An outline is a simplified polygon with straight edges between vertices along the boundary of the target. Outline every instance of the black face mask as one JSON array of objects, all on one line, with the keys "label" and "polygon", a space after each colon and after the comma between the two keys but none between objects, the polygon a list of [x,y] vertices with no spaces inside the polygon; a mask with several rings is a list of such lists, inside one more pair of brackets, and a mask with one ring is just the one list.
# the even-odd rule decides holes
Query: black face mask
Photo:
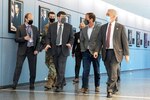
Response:
[{"label": "black face mask", "polygon": [[52,23],[56,20],[52,18],[49,18],[49,21]]},{"label": "black face mask", "polygon": [[84,21],[85,26],[86,25],[90,24],[89,23],[89,22],[86,18]]},{"label": "black face mask", "polygon": [[34,20],[29,20],[28,24],[31,25],[32,25],[33,21]]}]

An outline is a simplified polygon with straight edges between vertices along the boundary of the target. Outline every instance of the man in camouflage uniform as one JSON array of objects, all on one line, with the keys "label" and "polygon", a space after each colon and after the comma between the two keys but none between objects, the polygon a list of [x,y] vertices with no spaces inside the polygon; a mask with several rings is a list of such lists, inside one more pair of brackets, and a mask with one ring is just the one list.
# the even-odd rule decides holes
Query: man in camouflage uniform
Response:
[{"label": "man in camouflage uniform", "polygon": [[[48,79],[45,85],[45,87],[46,89],[50,89],[55,86],[56,78],[56,71],[55,66],[53,61],[53,57],[48,55],[47,51],[45,57],[45,63],[47,66],[49,70],[48,77]],[[44,28],[45,32],[43,34],[43,39],[45,42],[45,38],[47,34],[50,23],[51,25],[54,21],[55,23],[55,13],[54,12],[50,12],[48,13],[49,23],[46,24]]]}]

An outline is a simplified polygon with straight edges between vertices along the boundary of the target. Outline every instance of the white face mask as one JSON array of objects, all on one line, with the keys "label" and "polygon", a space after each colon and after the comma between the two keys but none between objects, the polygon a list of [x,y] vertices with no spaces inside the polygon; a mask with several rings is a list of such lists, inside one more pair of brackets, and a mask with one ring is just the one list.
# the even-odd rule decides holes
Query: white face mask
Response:
[{"label": "white face mask", "polygon": [[109,24],[110,22],[110,17],[108,16],[106,16],[106,20]]}]

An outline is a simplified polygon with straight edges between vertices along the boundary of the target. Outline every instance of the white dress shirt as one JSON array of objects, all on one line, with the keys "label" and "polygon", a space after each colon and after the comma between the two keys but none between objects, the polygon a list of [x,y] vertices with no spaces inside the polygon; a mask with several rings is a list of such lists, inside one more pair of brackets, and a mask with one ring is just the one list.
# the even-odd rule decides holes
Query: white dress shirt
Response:
[{"label": "white dress shirt", "polygon": [[[110,37],[110,43],[108,44],[110,44],[108,49],[113,49],[113,37],[115,24],[117,22],[113,21],[111,24],[111,28]],[[108,24],[106,34],[106,40],[107,38],[108,28],[110,24],[109,22]]]}]

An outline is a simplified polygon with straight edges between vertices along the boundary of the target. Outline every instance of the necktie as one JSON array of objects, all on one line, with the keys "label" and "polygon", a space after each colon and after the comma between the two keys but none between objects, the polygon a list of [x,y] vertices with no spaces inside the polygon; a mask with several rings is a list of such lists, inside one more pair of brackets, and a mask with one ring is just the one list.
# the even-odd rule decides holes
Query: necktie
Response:
[{"label": "necktie", "polygon": [[106,41],[106,48],[108,49],[110,45],[110,39],[111,27],[111,23],[110,23],[108,28]]},{"label": "necktie", "polygon": [[57,34],[56,45],[60,45],[60,42],[62,30],[62,25],[59,25],[58,33]]},{"label": "necktie", "polygon": [[27,29],[27,34],[32,38],[28,41],[27,46],[28,47],[34,46],[33,45],[33,41],[32,30],[31,26],[28,26]]}]

